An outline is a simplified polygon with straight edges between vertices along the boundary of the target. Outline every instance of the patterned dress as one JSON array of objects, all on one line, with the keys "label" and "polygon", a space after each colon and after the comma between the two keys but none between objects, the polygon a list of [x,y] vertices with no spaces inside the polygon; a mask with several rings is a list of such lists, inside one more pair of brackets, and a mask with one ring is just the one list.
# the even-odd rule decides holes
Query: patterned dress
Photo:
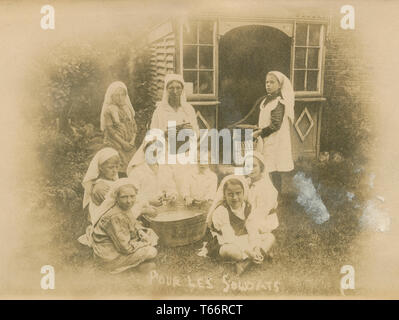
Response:
[{"label": "patterned dress", "polygon": [[137,130],[137,126],[134,118],[129,116],[129,110],[125,110],[125,108],[114,105],[108,105],[104,111],[105,128],[104,133],[104,144],[113,148],[118,151],[121,159],[121,165],[119,171],[124,173],[130,160],[135,152],[136,148],[130,151],[125,151],[121,144],[116,140],[111,135],[108,127],[111,126],[113,129],[115,134],[117,135],[126,142],[129,143],[135,138]]},{"label": "patterned dress", "polygon": [[[140,223],[130,217],[116,205],[101,217],[99,221],[95,224],[92,235],[92,247],[96,256],[103,263],[105,267],[112,269],[128,266],[135,267],[146,260],[154,258],[157,252],[154,246],[158,239],[155,233],[150,229],[142,227]],[[143,239],[140,230],[146,233],[151,240],[147,245],[143,246]]]}]

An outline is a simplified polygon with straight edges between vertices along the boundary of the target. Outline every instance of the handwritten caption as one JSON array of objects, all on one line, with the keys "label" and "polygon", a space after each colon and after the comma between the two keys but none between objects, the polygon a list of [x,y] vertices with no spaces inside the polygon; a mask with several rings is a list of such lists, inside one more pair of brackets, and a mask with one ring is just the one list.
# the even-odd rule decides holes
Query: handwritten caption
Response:
[{"label": "handwritten caption", "polygon": [[149,284],[159,286],[175,288],[188,288],[192,290],[222,290],[223,293],[240,292],[255,292],[264,291],[276,293],[280,292],[280,281],[258,280],[249,280],[233,279],[229,274],[224,274],[221,278],[215,279],[206,276],[196,277],[188,275],[163,274],[155,270],[152,270],[149,275]]}]

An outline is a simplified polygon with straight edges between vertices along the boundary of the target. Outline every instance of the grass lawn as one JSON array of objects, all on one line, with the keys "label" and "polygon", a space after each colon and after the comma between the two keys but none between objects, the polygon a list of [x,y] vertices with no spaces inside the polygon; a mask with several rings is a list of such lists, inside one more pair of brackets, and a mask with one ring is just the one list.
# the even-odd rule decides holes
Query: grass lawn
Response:
[{"label": "grass lawn", "polygon": [[[295,171],[300,171],[311,177],[330,215],[329,221],[317,225],[296,200],[298,191],[291,187],[292,176],[285,179],[286,191],[281,197],[278,212],[280,226],[274,232],[277,241],[272,249],[273,259],[265,261],[260,265],[251,265],[239,278],[234,271],[234,266],[230,263],[217,261],[196,255],[202,245],[202,241],[187,246],[175,248],[158,247],[159,253],[155,260],[156,270],[140,273],[132,270],[116,275],[108,274],[95,267],[91,250],[79,244],[76,240],[82,229],[83,217],[81,213],[69,213],[53,211],[46,208],[32,212],[25,235],[24,244],[16,253],[22,278],[9,288],[10,294],[17,294],[22,290],[28,294],[42,294],[70,297],[119,297],[132,298],[136,296],[148,296],[160,298],[167,296],[191,296],[196,297],[227,296],[252,296],[265,297],[274,295],[283,296],[307,295],[312,296],[340,294],[339,286],[341,277],[340,270],[343,265],[355,263],[357,259],[355,241],[359,231],[358,223],[361,207],[346,197],[347,191],[357,191],[353,188],[362,189],[361,178],[357,178],[351,167],[344,163],[321,166],[312,164],[298,165]],[[54,266],[56,273],[56,291],[44,293],[38,285],[41,276],[37,270],[46,263]],[[361,192],[355,192],[358,202],[361,201]],[[350,178],[344,173],[352,172]],[[28,273],[33,275],[26,279]]]}]

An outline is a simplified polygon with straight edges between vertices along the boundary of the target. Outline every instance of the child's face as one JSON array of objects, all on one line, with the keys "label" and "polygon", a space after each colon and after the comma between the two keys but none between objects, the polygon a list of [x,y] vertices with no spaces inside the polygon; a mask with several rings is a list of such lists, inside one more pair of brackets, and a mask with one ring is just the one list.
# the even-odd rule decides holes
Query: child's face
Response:
[{"label": "child's face", "polygon": [[268,94],[272,94],[276,92],[280,89],[280,84],[277,78],[272,74],[268,74],[266,77],[266,90]]},{"label": "child's face", "polygon": [[121,88],[116,89],[114,93],[112,95],[112,99],[113,103],[119,106],[120,106],[124,105],[126,100],[126,96],[127,94],[125,89],[120,87]]},{"label": "child's face", "polygon": [[118,155],[116,155],[107,160],[99,166],[100,176],[105,179],[110,180],[114,180],[116,176],[117,177],[120,161],[120,159]]},{"label": "child's face", "polygon": [[129,185],[127,185],[120,188],[118,194],[116,201],[118,206],[123,210],[125,211],[131,209],[135,202],[136,198],[136,191],[134,187]]},{"label": "child's face", "polygon": [[258,180],[260,177],[262,172],[261,171],[261,167],[260,160],[254,157],[253,160],[253,168],[251,172],[247,175],[252,179],[250,180]]},{"label": "child's face", "polygon": [[225,190],[224,195],[225,199],[227,203],[232,209],[236,209],[240,208],[243,202],[244,198],[244,191],[241,185],[239,184],[228,184]]}]

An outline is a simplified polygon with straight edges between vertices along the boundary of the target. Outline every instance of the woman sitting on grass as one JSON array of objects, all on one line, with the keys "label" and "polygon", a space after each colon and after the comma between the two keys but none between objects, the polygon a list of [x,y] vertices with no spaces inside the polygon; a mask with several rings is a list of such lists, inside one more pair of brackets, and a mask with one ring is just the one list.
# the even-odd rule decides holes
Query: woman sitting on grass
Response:
[{"label": "woman sitting on grass", "polygon": [[219,256],[222,258],[236,261],[236,270],[238,274],[241,274],[251,261],[257,263],[261,263],[264,259],[261,251],[264,247],[268,248],[269,234],[261,234],[253,225],[248,223],[248,219],[252,212],[252,207],[248,200],[248,186],[246,181],[243,177],[231,175],[224,178],[219,187],[214,201],[209,212],[207,220],[210,231],[213,238],[208,244],[207,248],[209,256]]},{"label": "woman sitting on grass", "polygon": [[[118,273],[137,266],[148,260],[155,258],[157,251],[156,246],[158,238],[152,229],[145,228],[136,220],[132,211],[133,206],[136,200],[137,189],[128,178],[124,178],[115,182],[103,203],[96,213],[93,223],[94,227],[91,236],[91,244],[95,254],[102,266],[113,273]],[[147,268],[153,268],[155,264],[147,264]]]}]

